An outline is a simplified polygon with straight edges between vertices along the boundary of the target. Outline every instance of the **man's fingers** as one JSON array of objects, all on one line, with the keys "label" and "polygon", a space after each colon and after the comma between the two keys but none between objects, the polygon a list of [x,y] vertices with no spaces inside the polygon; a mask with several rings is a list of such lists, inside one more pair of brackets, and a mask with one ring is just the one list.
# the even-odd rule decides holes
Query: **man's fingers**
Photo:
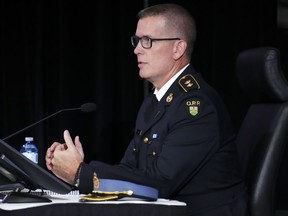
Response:
[{"label": "man's fingers", "polygon": [[46,161],[46,165],[47,169],[51,171],[53,168],[53,164],[50,162],[51,163],[47,162]]},{"label": "man's fingers", "polygon": [[72,147],[74,147],[74,144],[72,139],[68,130],[65,130],[64,133],[64,137],[65,143],[67,147],[67,148]]},{"label": "man's fingers", "polygon": [[61,144],[58,142],[54,142],[49,148],[48,150],[52,153],[51,154],[55,151],[55,148],[59,145]]},{"label": "man's fingers", "polygon": [[80,139],[79,136],[76,136],[74,142],[75,142],[75,146],[78,151],[80,154],[82,158],[83,160],[84,158],[84,153],[81,142],[80,143]]}]

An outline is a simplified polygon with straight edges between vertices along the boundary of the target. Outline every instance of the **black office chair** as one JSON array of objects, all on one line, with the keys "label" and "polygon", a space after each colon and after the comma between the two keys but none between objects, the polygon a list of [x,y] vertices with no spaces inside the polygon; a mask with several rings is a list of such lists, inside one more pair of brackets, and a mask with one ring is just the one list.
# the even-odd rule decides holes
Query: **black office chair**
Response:
[{"label": "black office chair", "polygon": [[243,175],[248,188],[250,216],[275,216],[275,204],[274,199],[276,182],[284,150],[288,141],[288,83],[282,72],[280,64],[280,53],[278,49],[271,47],[262,47],[243,51],[238,55],[236,63],[236,71],[239,84],[244,92],[250,100],[251,104],[239,130],[236,141],[238,149]]}]

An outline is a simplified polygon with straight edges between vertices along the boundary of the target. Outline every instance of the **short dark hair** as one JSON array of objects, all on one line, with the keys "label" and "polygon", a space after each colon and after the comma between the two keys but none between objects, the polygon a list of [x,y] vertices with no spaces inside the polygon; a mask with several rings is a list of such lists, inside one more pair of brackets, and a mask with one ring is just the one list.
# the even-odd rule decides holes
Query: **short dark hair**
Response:
[{"label": "short dark hair", "polygon": [[167,4],[159,4],[155,5],[145,8],[139,12],[137,17],[140,19],[151,16],[160,16],[164,17],[169,27],[170,28],[174,30],[180,34],[179,36],[177,35],[176,37],[179,37],[187,42],[187,53],[190,57],[191,56],[193,49],[194,43],[196,39],[197,34],[195,21],[191,14],[183,7],[179,5],[170,3],[165,3]]}]

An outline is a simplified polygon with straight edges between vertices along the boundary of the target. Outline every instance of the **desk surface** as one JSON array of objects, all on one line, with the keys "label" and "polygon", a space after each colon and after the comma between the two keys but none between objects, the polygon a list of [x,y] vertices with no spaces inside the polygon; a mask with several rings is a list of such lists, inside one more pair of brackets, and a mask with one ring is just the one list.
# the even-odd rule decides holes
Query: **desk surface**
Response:
[{"label": "desk surface", "polygon": [[53,196],[48,196],[48,198],[52,200],[52,202],[38,203],[0,203],[0,216],[8,215],[12,216],[17,215],[27,215],[31,216],[36,215],[46,216],[51,215],[55,216],[55,215],[84,216],[96,215],[103,216],[111,216],[115,215],[124,216],[163,216],[173,216],[178,215],[180,216],[185,215],[186,205],[185,203],[173,200],[161,199],[156,200],[158,201],[146,201],[128,198],[123,199],[116,201],[87,202],[79,202],[80,195],[57,195]]}]

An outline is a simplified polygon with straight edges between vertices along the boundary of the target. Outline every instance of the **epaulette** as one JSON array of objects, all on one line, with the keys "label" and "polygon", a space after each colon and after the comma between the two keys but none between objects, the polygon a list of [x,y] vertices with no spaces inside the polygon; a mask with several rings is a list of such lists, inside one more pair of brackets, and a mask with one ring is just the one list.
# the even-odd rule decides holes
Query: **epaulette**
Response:
[{"label": "epaulette", "polygon": [[191,74],[187,74],[180,78],[178,82],[179,84],[185,92],[187,92],[192,89],[200,89],[200,86],[197,81]]}]

